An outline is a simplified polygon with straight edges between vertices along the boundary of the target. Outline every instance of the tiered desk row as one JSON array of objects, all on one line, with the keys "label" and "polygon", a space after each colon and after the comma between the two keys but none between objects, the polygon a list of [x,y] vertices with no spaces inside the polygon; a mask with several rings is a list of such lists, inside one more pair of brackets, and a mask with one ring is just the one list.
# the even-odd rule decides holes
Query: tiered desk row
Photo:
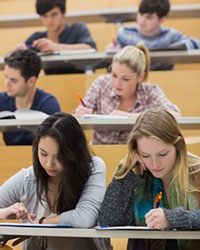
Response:
[{"label": "tiered desk row", "polygon": [[[47,69],[60,68],[72,68],[83,71],[88,74],[94,73],[95,69],[107,68],[111,64],[112,60],[114,54],[107,54],[103,52],[91,53],[76,54],[68,53],[70,54],[60,52],[53,54],[41,56],[43,69]],[[189,50],[187,51],[158,51],[150,53],[151,58],[151,62],[155,63],[156,62],[163,62],[169,64],[174,64],[179,63],[183,64],[192,63],[200,63],[200,50]],[[4,69],[4,62],[3,58],[0,58],[0,69]]]}]

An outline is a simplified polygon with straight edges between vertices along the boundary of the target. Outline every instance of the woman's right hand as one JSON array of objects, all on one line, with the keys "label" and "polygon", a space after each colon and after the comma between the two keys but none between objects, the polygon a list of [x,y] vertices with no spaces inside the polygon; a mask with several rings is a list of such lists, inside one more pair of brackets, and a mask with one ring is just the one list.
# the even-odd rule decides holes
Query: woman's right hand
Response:
[{"label": "woman's right hand", "polygon": [[144,171],[148,170],[147,169],[144,163],[138,153],[136,152],[134,155],[133,160],[132,158],[132,163],[133,169],[135,167],[136,163],[139,163],[140,167],[140,174],[143,175]]},{"label": "woman's right hand", "polygon": [[0,217],[3,219],[23,219],[27,218],[27,219],[35,217],[35,215],[29,213],[27,209],[26,208],[23,203],[18,203],[18,202],[6,208],[2,208],[0,214],[1,212],[1,216]]},{"label": "woman's right hand", "polygon": [[92,114],[93,112],[93,110],[89,108],[85,107],[81,105],[74,111],[73,115],[77,118],[80,118],[84,116],[86,114]]},{"label": "woman's right hand", "polygon": [[120,45],[116,45],[113,43],[111,43],[107,45],[104,51],[106,52],[111,50],[114,51],[114,50],[118,51],[120,49]]}]

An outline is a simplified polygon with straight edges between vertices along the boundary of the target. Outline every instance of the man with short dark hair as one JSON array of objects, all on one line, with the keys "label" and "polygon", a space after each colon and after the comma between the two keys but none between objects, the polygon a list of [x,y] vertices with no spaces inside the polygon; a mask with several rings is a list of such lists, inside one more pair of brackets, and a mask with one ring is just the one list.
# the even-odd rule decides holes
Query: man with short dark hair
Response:
[{"label": "man with short dark hair", "polygon": [[[170,9],[170,4],[169,0],[142,0],[140,4],[136,20],[138,25],[130,26],[125,26],[120,28],[117,34],[115,45],[111,44],[107,46],[107,49],[112,49],[117,48],[124,47],[128,45],[136,45],[138,42],[143,41],[149,50],[165,49],[172,44],[176,45],[180,44],[184,44],[189,49],[200,49],[200,41],[197,39],[183,35],[182,33],[172,28],[164,27],[162,25],[166,18]],[[159,63],[151,64],[151,70],[165,70],[172,69],[173,65],[164,64]]]},{"label": "man with short dark hair", "polygon": [[[89,30],[85,24],[80,22],[70,25],[65,24],[65,0],[36,0],[36,10],[40,17],[43,24],[47,30],[42,32],[36,32],[33,34],[23,43],[18,44],[15,48],[15,50],[29,48],[33,48],[41,52],[52,52],[64,50],[85,50],[93,48],[96,48],[96,45],[90,34]],[[74,73],[72,70],[72,72],[60,69],[55,69],[57,70],[44,71],[49,74],[60,73]]]},{"label": "man with short dark hair", "polygon": [[[41,111],[47,114],[52,114],[56,112],[60,112],[60,107],[58,102],[56,98],[50,94],[40,89],[35,86],[37,79],[41,69],[41,60],[34,51],[28,50],[21,50],[14,52],[5,58],[5,66],[4,70],[6,91],[0,93],[0,111],[9,111],[13,112],[20,109],[28,109]],[[28,132],[4,132],[3,135],[4,140],[7,145],[32,145],[32,133]]]}]

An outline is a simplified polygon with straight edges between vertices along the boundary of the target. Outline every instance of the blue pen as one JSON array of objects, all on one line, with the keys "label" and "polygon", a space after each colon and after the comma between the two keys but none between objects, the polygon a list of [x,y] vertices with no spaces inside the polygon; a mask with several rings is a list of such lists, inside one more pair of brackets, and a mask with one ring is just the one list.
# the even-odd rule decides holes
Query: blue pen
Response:
[{"label": "blue pen", "polygon": [[28,50],[29,49],[33,49],[34,48],[31,44],[26,46]]},{"label": "blue pen", "polygon": [[102,229],[107,228],[109,227],[104,225],[103,225],[99,227]]}]

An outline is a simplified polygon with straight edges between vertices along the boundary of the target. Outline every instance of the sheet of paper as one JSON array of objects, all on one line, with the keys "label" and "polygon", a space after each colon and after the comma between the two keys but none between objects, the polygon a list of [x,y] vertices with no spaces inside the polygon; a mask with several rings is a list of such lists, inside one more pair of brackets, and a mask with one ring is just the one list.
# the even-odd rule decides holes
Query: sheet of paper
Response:
[{"label": "sheet of paper", "polygon": [[49,115],[43,112],[35,110],[27,110],[19,109],[21,110],[17,110],[14,112],[16,119],[21,120],[33,120],[44,119],[48,117]]},{"label": "sheet of paper", "polygon": [[6,119],[13,118],[15,117],[14,112],[8,111],[1,111],[0,114],[0,119],[5,119],[8,118]]},{"label": "sheet of paper", "polygon": [[66,50],[56,51],[52,53],[44,52],[39,52],[38,55],[41,56],[46,56],[61,55],[78,55],[87,54],[96,53],[96,49],[87,49],[83,50]]},{"label": "sheet of paper", "polygon": [[128,119],[128,116],[112,115],[114,116],[110,115],[105,115],[91,114],[87,114],[85,115],[81,118],[86,119],[90,119],[94,118],[103,119]]},{"label": "sheet of paper", "polygon": [[110,226],[112,227],[106,226],[96,226],[95,229],[100,230],[155,230],[151,228],[150,227],[142,226]]},{"label": "sheet of paper", "polygon": [[85,50],[81,49],[83,50],[61,50],[56,52],[59,53],[61,55],[73,55],[77,54],[75,55],[84,54],[88,54],[95,53],[96,51],[96,49],[83,49]]},{"label": "sheet of paper", "polygon": [[69,228],[72,226],[69,224],[39,224],[23,223],[8,223],[4,222],[6,223],[0,223],[0,226],[13,227],[34,227],[38,228],[36,227],[45,228]]}]

